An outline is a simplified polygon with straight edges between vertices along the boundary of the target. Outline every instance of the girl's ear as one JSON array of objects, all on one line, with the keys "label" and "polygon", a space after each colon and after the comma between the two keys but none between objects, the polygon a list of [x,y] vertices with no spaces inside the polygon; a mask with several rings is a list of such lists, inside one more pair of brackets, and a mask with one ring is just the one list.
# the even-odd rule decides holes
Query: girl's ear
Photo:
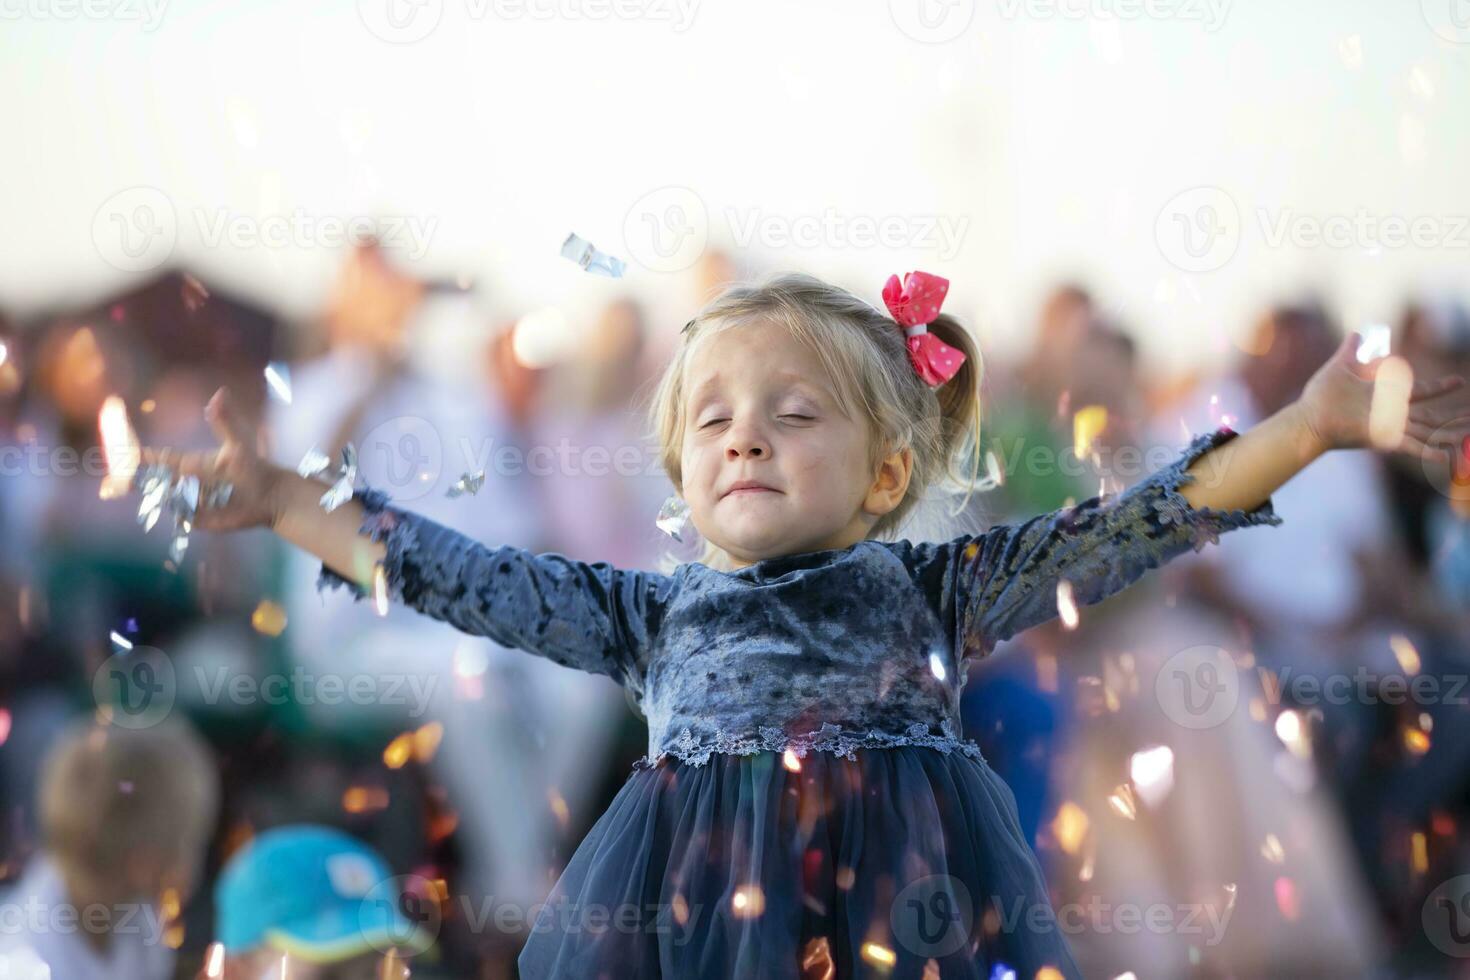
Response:
[{"label": "girl's ear", "polygon": [[913,455],[911,447],[906,446],[886,457],[880,464],[864,504],[866,512],[880,517],[896,509],[905,497],[912,474]]}]

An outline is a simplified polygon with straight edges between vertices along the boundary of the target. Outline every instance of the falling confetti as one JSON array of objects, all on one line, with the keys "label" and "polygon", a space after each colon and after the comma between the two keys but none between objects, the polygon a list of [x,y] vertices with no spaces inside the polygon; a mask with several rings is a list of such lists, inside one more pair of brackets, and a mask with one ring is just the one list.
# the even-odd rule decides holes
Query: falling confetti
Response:
[{"label": "falling confetti", "polygon": [[864,960],[879,967],[890,967],[896,964],[897,960],[894,951],[890,948],[874,942],[865,942],[861,948],[861,954]]},{"label": "falling confetti", "polygon": [[287,624],[287,616],[285,610],[278,604],[269,600],[261,600],[252,614],[251,622],[253,629],[264,635],[274,637],[280,636]]},{"label": "falling confetti", "polygon": [[138,440],[128,419],[126,408],[121,398],[114,395],[106,398],[99,412],[99,430],[107,473],[103,479],[99,495],[102,500],[118,499],[128,493],[139,467],[141,459]]},{"label": "falling confetti", "polygon": [[736,918],[756,918],[764,913],[764,895],[762,889],[757,885],[745,885],[737,888],[731,900],[732,912]]},{"label": "falling confetti", "polygon": [[292,389],[289,368],[285,363],[277,362],[270,362],[263,371],[269,393],[278,401],[286,405],[292,405]]},{"label": "falling confetti", "polygon": [[682,543],[682,532],[688,520],[690,511],[688,505],[680,496],[670,496],[664,502],[656,518],[656,526],[675,540]]},{"label": "falling confetti", "polygon": [[446,492],[446,497],[453,499],[465,494],[476,495],[485,483],[485,470],[478,470],[473,473],[465,472]]},{"label": "falling confetti", "polygon": [[1073,417],[1074,441],[1074,452],[1079,459],[1087,458],[1096,439],[1105,429],[1108,421],[1108,413],[1105,406],[1089,405],[1079,410]]},{"label": "falling confetti", "polygon": [[1173,785],[1173,752],[1169,747],[1161,745],[1135,752],[1130,759],[1130,777],[1139,798],[1148,806],[1155,806],[1167,796]]},{"label": "falling confetti", "polygon": [[1057,604],[1059,617],[1066,630],[1075,630],[1079,623],[1080,619],[1074,595],[1073,586],[1071,582],[1065,579],[1060,579],[1057,584]]},{"label": "falling confetti", "polygon": [[374,598],[375,610],[378,616],[382,617],[387,615],[389,607],[388,585],[385,567],[380,563],[375,566],[374,575]]},{"label": "falling confetti", "polygon": [[560,252],[561,256],[574,262],[587,271],[614,278],[621,278],[625,269],[625,263],[620,259],[600,251],[589,242],[572,233],[565,239]]},{"label": "falling confetti", "polygon": [[1078,854],[1089,828],[1090,822],[1085,810],[1071,801],[1065,801],[1060,807],[1050,826],[1051,831],[1062,851],[1068,854]]},{"label": "falling confetti", "polygon": [[1137,813],[1137,805],[1135,795],[1131,785],[1122,784],[1108,797],[1108,803],[1117,814],[1131,821],[1136,819]]},{"label": "falling confetti", "polygon": [[1374,324],[1362,331],[1360,342],[1355,355],[1358,362],[1364,364],[1381,357],[1387,357],[1390,352],[1391,330],[1386,324]]},{"label": "falling confetti", "polygon": [[[355,446],[349,442],[342,450],[342,460],[336,481],[320,498],[320,506],[329,513],[335,510],[352,498],[357,476],[357,456]],[[309,478],[324,473],[330,462],[329,458],[314,446],[306,453],[297,469],[298,474]]]}]

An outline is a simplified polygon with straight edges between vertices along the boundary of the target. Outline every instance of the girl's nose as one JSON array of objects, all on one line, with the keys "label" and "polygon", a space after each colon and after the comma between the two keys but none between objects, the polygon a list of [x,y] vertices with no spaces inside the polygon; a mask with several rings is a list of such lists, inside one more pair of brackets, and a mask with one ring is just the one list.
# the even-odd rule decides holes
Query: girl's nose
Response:
[{"label": "girl's nose", "polygon": [[762,434],[757,429],[747,426],[731,426],[726,451],[727,459],[734,460],[742,457],[763,458],[770,456],[770,447]]}]

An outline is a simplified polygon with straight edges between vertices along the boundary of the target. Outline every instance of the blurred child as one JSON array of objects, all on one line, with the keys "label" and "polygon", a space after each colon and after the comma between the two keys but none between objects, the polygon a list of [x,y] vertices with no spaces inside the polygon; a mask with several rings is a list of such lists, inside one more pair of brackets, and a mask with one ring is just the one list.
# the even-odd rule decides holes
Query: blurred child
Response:
[{"label": "blurred child", "polygon": [[402,895],[383,857],[345,833],[325,827],[301,825],[278,828],[261,834],[228,861],[216,889],[217,936],[224,954],[223,972],[205,973],[235,980],[259,980],[288,977],[292,980],[396,980],[408,976],[406,957],[431,945],[434,936],[401,912]]},{"label": "blurred child", "polygon": [[171,720],[138,730],[82,723],[60,739],[44,762],[39,803],[43,847],[0,906],[0,946],[15,960],[40,959],[56,980],[159,980],[173,976],[175,955],[167,931],[196,884],[202,857],[215,824],[219,781],[207,748],[187,723]]}]

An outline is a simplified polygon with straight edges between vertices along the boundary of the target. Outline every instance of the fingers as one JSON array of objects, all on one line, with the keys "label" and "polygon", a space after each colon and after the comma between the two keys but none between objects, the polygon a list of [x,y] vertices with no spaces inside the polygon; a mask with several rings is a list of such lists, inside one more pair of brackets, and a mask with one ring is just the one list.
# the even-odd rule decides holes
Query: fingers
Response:
[{"label": "fingers", "polygon": [[1417,382],[1411,388],[1410,402],[1420,402],[1435,398],[1459,389],[1466,383],[1466,379],[1459,375],[1449,375],[1441,378]]},{"label": "fingers", "polygon": [[205,416],[218,440],[223,444],[234,443],[253,447],[255,442],[253,434],[243,418],[227,387],[221,387],[213,395],[205,408]]}]

